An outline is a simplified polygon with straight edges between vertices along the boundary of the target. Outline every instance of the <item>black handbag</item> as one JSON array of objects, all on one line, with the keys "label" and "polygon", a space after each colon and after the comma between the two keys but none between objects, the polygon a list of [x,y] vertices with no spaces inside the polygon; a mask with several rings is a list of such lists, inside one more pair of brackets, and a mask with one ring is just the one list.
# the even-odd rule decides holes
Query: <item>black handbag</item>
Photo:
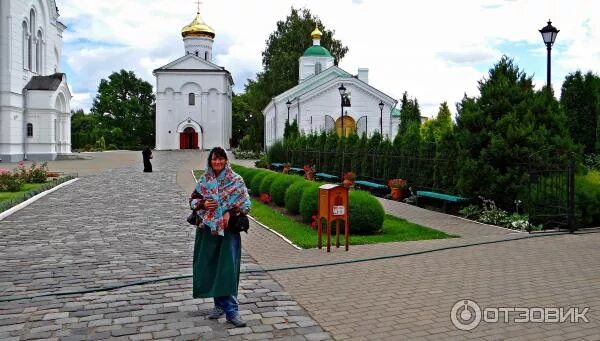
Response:
[{"label": "black handbag", "polygon": [[195,210],[188,215],[187,219],[186,219],[189,224],[193,225],[198,226],[202,224],[202,219]]},{"label": "black handbag", "polygon": [[243,232],[248,233],[249,227],[249,221],[248,217],[244,214],[241,213],[237,215],[231,215],[229,220],[228,223],[228,230],[233,233],[239,233]]}]

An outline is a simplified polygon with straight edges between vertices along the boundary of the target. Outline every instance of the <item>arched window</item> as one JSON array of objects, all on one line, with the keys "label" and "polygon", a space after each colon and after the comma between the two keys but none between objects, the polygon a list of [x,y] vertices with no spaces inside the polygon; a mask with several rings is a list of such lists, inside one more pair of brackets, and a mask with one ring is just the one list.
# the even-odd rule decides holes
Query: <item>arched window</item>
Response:
[{"label": "arched window", "polygon": [[322,69],[322,67],[321,63],[317,62],[315,65],[315,75],[321,73]]},{"label": "arched window", "polygon": [[188,101],[190,106],[194,106],[195,104],[195,94],[193,93],[189,93],[188,97]]},{"label": "arched window", "polygon": [[27,126],[27,137],[33,137],[33,125],[32,123],[28,123]]},{"label": "arched window", "polygon": [[37,35],[36,44],[36,71],[41,74],[42,68],[42,55],[43,57],[42,48],[42,32],[38,31]]},{"label": "arched window", "polygon": [[22,42],[22,54],[23,58],[22,59],[23,65],[23,69],[27,70],[28,68],[28,61],[27,57],[28,53],[28,31],[29,31],[27,22],[23,21],[22,27],[23,31]]},{"label": "arched window", "polygon": [[28,61],[27,66],[28,64],[28,70],[33,70],[33,56],[34,58],[33,51],[34,45],[33,41],[36,24],[35,19],[36,21],[36,17],[34,9],[30,9],[30,16],[28,40],[28,54],[27,52]]},{"label": "arched window", "polygon": [[199,56],[199,52],[197,51],[195,51],[195,55],[198,56]]}]

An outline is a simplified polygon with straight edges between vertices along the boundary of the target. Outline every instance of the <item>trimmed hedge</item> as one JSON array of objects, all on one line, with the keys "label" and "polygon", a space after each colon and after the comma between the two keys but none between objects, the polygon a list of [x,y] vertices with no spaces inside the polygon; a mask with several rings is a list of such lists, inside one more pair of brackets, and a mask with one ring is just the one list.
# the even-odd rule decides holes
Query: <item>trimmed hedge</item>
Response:
[{"label": "trimmed hedge", "polygon": [[311,182],[311,183],[304,187],[300,201],[299,210],[302,217],[302,221],[308,223],[312,221],[312,216],[318,214],[318,199],[320,183]]},{"label": "trimmed hedge", "polygon": [[261,170],[257,170],[256,174],[252,177],[252,180],[251,180],[249,189],[251,190],[251,195],[256,196],[260,196],[260,187],[264,178],[265,177],[269,174],[267,171]]},{"label": "trimmed hedge", "polygon": [[271,195],[271,186],[275,180],[277,178],[283,175],[273,172],[268,172],[268,173],[263,179],[260,186],[260,194],[265,193]]},{"label": "trimmed hedge", "polygon": [[300,201],[303,190],[307,185],[309,185],[308,181],[302,180],[304,181],[298,181],[294,183],[286,190],[285,195],[285,206],[288,212],[292,214],[299,214]]},{"label": "trimmed hedge", "polygon": [[381,203],[374,196],[367,192],[354,190],[349,192],[349,217],[350,233],[359,235],[372,234],[379,232],[382,229],[385,216],[385,211]]},{"label": "trimmed hedge", "polygon": [[600,171],[591,171],[583,176],[576,176],[575,187],[575,193],[576,223],[579,226],[597,226],[600,222]]},{"label": "trimmed hedge", "polygon": [[282,175],[276,179],[272,185],[271,190],[271,198],[273,202],[279,206],[284,207],[285,205],[285,195],[288,188],[294,183],[298,181],[304,181],[303,177],[292,175]]}]

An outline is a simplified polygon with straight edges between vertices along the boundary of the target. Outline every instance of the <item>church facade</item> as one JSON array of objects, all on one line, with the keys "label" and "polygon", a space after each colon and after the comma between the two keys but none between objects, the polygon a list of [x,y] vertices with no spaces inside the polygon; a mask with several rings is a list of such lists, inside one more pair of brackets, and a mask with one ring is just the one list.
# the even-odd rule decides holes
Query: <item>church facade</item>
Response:
[{"label": "church facade", "polygon": [[285,123],[288,119],[290,123],[297,120],[299,130],[305,132],[336,131],[338,135],[348,135],[355,132],[360,135],[364,133],[371,135],[377,131],[393,139],[396,134],[399,118],[398,112],[395,108],[398,103],[395,99],[370,85],[368,78],[368,69],[359,67],[357,75],[353,75],[334,65],[334,58],[329,51],[320,45],[321,32],[316,28],[311,34],[313,45],[306,50],[299,60],[299,76],[298,85],[273,98],[263,110],[265,129],[265,146],[269,146],[278,141],[283,139]]},{"label": "church facade", "polygon": [[183,28],[181,33],[183,38],[185,53],[182,57],[166,65],[154,70],[156,81],[156,149],[161,150],[194,149],[210,149],[217,146],[228,148],[232,132],[232,95],[233,79],[228,71],[212,62],[212,48],[215,36],[214,30],[203,21],[198,10],[197,16],[191,23]]},{"label": "church facade", "polygon": [[60,59],[62,47],[62,34],[66,27],[58,19],[59,15],[55,0],[1,0],[0,5],[0,162],[14,162],[24,160],[53,160],[62,155],[71,153],[70,93],[65,74],[60,72]]}]

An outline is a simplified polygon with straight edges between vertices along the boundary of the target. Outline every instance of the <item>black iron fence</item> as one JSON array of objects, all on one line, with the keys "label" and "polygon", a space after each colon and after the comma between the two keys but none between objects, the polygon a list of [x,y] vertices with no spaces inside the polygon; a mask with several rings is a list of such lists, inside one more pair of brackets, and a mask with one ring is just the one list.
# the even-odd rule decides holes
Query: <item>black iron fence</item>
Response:
[{"label": "black iron fence", "polygon": [[406,155],[371,153],[366,154],[354,152],[334,152],[314,150],[286,150],[286,162],[293,166],[301,167],[305,165],[311,165],[317,173],[321,172],[342,177],[344,172],[353,172],[361,179],[367,179],[384,184],[390,179],[397,178],[405,179],[411,186],[430,189],[442,192],[454,193],[455,189],[457,168],[455,160],[447,160],[436,158],[425,158]]},{"label": "black iron fence", "polygon": [[[544,150],[534,154],[529,157],[529,196],[527,204],[530,222],[535,225],[541,224],[546,228],[566,228],[573,232],[576,228],[575,215],[575,158],[573,154],[555,155],[551,158],[547,156],[548,152]],[[545,160],[555,160],[551,163],[543,162]]]}]

